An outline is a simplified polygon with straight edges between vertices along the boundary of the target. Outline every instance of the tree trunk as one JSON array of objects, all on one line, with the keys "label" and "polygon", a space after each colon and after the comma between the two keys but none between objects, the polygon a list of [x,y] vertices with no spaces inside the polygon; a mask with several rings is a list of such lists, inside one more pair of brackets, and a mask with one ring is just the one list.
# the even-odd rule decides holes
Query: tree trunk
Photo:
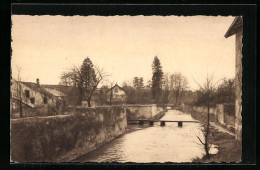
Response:
[{"label": "tree trunk", "polygon": [[90,101],[92,100],[87,100],[88,104],[88,107],[91,107],[91,102]]},{"label": "tree trunk", "polygon": [[19,93],[20,97],[19,95],[20,99],[20,118],[24,117],[23,116],[22,109],[22,91],[21,93],[22,89],[21,91],[21,85],[19,83]]},{"label": "tree trunk", "polygon": [[205,143],[205,150],[207,159],[211,158],[210,157],[208,145],[208,143]]},{"label": "tree trunk", "polygon": [[175,104],[178,105],[179,93],[180,92],[176,92],[176,99]]},{"label": "tree trunk", "polygon": [[206,155],[209,160],[210,157],[209,152],[208,141],[209,127],[209,119],[210,121],[209,116],[210,116],[209,111],[210,107],[209,106],[210,102],[209,99],[210,101],[209,95],[208,93],[207,104],[207,128],[206,126],[207,130],[206,128],[205,143],[205,147]]}]

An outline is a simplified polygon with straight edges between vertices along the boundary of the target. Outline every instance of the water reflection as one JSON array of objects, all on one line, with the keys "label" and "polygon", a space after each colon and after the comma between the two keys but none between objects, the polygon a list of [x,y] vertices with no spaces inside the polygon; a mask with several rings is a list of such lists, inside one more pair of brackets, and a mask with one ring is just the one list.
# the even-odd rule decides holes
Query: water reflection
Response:
[{"label": "water reflection", "polygon": [[[198,157],[202,157],[204,153],[203,147],[198,144],[198,140],[195,134],[196,134],[202,138],[202,134],[200,130],[202,124],[196,123],[183,123],[183,127],[179,128],[176,122],[166,122],[166,126],[161,127],[159,123],[155,123],[153,127],[146,128],[128,133],[116,139],[95,151],[80,158],[76,161],[85,162],[137,162],[141,163],[154,162],[191,162],[193,158]],[[194,119],[189,115],[176,110],[169,110],[166,114],[161,120],[186,120],[190,121]]]}]

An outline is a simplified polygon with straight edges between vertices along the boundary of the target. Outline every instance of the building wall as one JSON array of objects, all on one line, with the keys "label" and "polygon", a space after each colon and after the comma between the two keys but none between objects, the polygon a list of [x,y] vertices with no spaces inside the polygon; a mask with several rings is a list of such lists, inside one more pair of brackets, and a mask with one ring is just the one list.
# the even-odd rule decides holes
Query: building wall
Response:
[{"label": "building wall", "polygon": [[125,132],[127,126],[126,113],[126,109],[115,105],[114,107],[84,108],[68,108],[67,113],[69,115],[63,115],[47,117],[39,117],[11,120],[11,161],[20,162],[39,162],[43,161],[56,162],[70,161],[89,152],[110,141]]},{"label": "building wall", "polygon": [[[22,102],[32,107],[38,107],[43,105],[47,105],[43,102],[44,95],[39,92],[35,91],[32,89],[26,86],[22,83],[20,83],[21,87]],[[17,89],[20,89],[16,87],[18,87],[18,84],[15,80],[13,83],[12,81],[11,91],[12,97],[13,97],[19,100],[20,98],[20,90]],[[48,102],[47,104],[51,105],[55,105],[55,103],[54,99],[49,97],[45,96],[46,97]],[[29,90],[29,98],[26,97],[26,90]],[[32,103],[31,102],[30,98],[34,98],[34,104]]]},{"label": "building wall", "polygon": [[242,115],[241,117],[242,109],[242,98],[241,100],[242,94],[242,30],[236,33],[236,75],[235,80],[236,92],[235,109],[236,121],[235,119],[235,124],[236,140],[237,138],[240,142],[242,138]]},{"label": "building wall", "polygon": [[115,86],[112,90],[114,91],[112,91],[113,95],[113,100],[111,101],[116,102],[125,102],[126,100],[126,95],[125,91],[116,86],[116,88]]},{"label": "building wall", "polygon": [[12,97],[11,104],[11,118],[19,118],[21,117],[20,112],[20,105],[22,105],[22,117],[31,117],[35,116],[35,115],[37,112],[38,111],[34,108],[27,105],[23,103],[20,103],[19,100],[17,100],[13,98]]},{"label": "building wall", "polygon": [[[16,81],[12,81],[11,92],[12,97],[11,100],[11,118],[19,118],[20,116],[20,103],[19,105],[20,97],[20,92],[21,90],[22,106],[22,116],[24,117],[43,116],[56,115],[57,113],[56,109],[57,109],[56,103],[57,99],[54,97],[45,96],[43,94],[28,87],[22,83],[20,83],[21,89],[17,88],[18,87],[18,83]],[[29,97],[26,96],[26,90],[30,91],[29,92]],[[47,99],[47,103],[44,103],[44,97]],[[34,103],[31,102],[31,98],[34,98]]]}]

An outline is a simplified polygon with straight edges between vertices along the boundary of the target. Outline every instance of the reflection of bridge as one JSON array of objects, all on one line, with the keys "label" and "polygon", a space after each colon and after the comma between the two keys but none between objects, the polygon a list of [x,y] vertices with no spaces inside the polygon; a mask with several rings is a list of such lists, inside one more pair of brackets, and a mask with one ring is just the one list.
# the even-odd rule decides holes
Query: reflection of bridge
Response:
[{"label": "reflection of bridge", "polygon": [[179,121],[163,120],[154,120],[138,119],[134,119],[132,120],[127,120],[128,122],[131,121],[138,121],[139,123],[139,125],[143,125],[145,121],[146,122],[149,122],[149,125],[152,126],[154,125],[154,122],[160,122],[160,126],[165,126],[166,122],[178,122],[178,127],[182,127],[183,123],[183,122],[188,123],[201,123],[198,121],[180,121],[179,119]]}]

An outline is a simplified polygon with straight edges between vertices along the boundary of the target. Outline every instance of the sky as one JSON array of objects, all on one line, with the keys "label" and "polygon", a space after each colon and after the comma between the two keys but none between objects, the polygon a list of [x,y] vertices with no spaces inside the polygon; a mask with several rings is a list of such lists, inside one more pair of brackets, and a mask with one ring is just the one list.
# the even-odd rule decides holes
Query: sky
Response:
[{"label": "sky", "polygon": [[224,38],[225,34],[235,17],[233,16],[224,17],[220,16],[190,16],[186,17],[170,16],[59,16],[50,16],[46,15],[40,16],[18,15],[12,15],[12,28],[11,32],[12,40],[11,45],[12,49],[11,64],[13,78],[17,78],[18,68],[20,68],[20,74],[23,81],[35,82],[38,77],[41,84],[58,84],[60,81],[60,76],[62,72],[67,71],[74,66],[80,66],[86,57],[90,58],[93,64],[101,68],[109,75],[102,85],[111,82],[121,85],[124,81],[131,83],[134,77],[143,77],[145,83],[152,78],[152,63],[155,56],[159,58],[164,73],[171,73],[180,72],[188,78],[190,90],[194,90],[200,87],[195,83],[204,84],[207,75],[214,75],[214,82],[224,77],[229,78],[235,78],[235,37]]}]

